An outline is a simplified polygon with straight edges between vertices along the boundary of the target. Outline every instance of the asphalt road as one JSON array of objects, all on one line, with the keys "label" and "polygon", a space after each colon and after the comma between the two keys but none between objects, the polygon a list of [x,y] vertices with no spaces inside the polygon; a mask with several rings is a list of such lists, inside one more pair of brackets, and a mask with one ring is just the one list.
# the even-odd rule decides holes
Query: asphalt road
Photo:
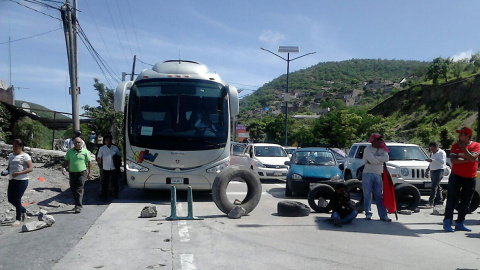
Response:
[{"label": "asphalt road", "polygon": [[[424,209],[419,213],[411,215],[399,215],[399,220],[388,223],[380,221],[376,215],[368,222],[361,213],[352,224],[337,228],[327,221],[329,214],[312,213],[306,217],[281,217],[276,215],[277,202],[284,199],[284,183],[272,181],[263,184],[263,192],[261,202],[251,214],[240,219],[229,219],[216,207],[208,193],[194,193],[194,214],[204,220],[172,221],[164,220],[170,213],[170,192],[145,192],[126,188],[122,191],[120,200],[115,200],[109,205],[87,205],[81,214],[54,214],[57,221],[52,227],[29,233],[19,233],[14,228],[0,236],[0,269],[203,269],[480,269],[480,218],[479,209],[473,214],[467,216],[467,223],[474,232],[444,233],[441,226],[443,217],[430,215],[432,209]],[[228,191],[229,199],[242,199],[245,191],[243,184],[231,184]],[[159,212],[156,218],[139,218],[142,207],[154,204]],[[186,192],[179,192],[177,210],[179,216],[187,216]],[[288,198],[306,203],[305,198]]]}]

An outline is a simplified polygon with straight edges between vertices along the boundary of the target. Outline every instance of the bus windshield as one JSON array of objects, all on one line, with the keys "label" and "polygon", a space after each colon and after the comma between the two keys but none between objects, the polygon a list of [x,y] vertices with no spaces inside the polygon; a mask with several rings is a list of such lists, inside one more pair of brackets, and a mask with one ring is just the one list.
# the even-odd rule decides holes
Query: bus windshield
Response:
[{"label": "bus windshield", "polygon": [[214,149],[225,147],[228,135],[228,101],[227,92],[220,83],[199,80],[171,79],[156,79],[137,82],[132,86],[129,98],[127,121],[128,135],[130,140],[130,144],[138,147],[163,150],[188,150],[192,151]]}]

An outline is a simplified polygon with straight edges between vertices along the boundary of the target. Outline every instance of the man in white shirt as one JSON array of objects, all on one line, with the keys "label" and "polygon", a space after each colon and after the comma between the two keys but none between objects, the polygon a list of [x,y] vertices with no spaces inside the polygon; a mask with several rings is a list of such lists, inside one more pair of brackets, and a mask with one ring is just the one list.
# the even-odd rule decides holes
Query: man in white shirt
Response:
[{"label": "man in white shirt", "polygon": [[[73,134],[72,138],[69,138],[64,141],[64,144],[61,149],[62,151],[67,152],[69,149],[74,148],[75,144],[74,142],[76,137],[81,137],[81,131],[79,130],[75,130],[73,133]],[[81,148],[87,149],[86,146],[85,142],[82,139],[82,143]]]},{"label": "man in white shirt", "polygon": [[440,185],[440,182],[443,177],[443,173],[447,166],[446,163],[446,154],[444,150],[440,149],[436,142],[430,142],[429,147],[431,152],[431,156],[427,161],[431,162],[427,171],[427,178],[430,173],[431,181],[431,190],[429,199],[429,203],[428,207],[433,207],[436,205],[443,205],[442,189]]},{"label": "man in white shirt", "polygon": [[[111,135],[104,135],[104,144],[98,151],[97,159],[98,163],[102,165],[103,178],[101,182],[102,186],[102,194],[99,194],[105,202],[108,198],[108,187],[110,182],[112,183],[113,191],[113,195],[115,199],[118,199],[119,188],[118,177],[118,170],[115,168],[114,159],[121,157],[121,155],[118,147],[112,144],[112,139]],[[117,155],[119,157],[114,157]]]}]

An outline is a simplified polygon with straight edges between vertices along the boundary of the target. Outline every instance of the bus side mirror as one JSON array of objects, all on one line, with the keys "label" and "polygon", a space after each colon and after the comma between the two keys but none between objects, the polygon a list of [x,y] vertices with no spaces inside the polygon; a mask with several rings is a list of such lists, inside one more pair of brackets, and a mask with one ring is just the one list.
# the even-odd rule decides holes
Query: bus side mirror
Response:
[{"label": "bus side mirror", "polygon": [[237,116],[239,113],[239,101],[238,92],[236,87],[232,85],[227,85],[229,86],[226,86],[228,91],[230,107],[230,111],[231,117]]},{"label": "bus side mirror", "polygon": [[124,112],[125,102],[125,97],[127,88],[129,88],[133,85],[133,81],[128,81],[124,82],[121,82],[117,87],[115,92],[114,101],[114,108],[116,112]]}]

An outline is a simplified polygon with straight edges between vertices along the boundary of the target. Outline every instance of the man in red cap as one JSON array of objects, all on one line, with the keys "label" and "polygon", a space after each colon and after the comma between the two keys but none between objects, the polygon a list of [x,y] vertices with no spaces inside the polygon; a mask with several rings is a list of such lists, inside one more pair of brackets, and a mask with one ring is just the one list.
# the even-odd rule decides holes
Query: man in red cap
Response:
[{"label": "man in red cap", "polygon": [[[472,230],[465,226],[465,219],[471,200],[473,196],[476,184],[476,174],[478,166],[478,158],[480,151],[480,144],[476,142],[471,141],[472,131],[468,126],[455,131],[458,133],[458,141],[452,146],[450,156],[452,164],[452,172],[449,178],[447,200],[443,225],[444,230],[448,232],[461,231],[470,231]],[[453,212],[456,204],[459,203],[459,198],[460,200],[457,219],[455,223],[455,230],[451,228],[453,217]]]},{"label": "man in red cap", "polygon": [[374,195],[378,213],[381,220],[389,222],[392,220],[387,216],[387,211],[383,203],[383,183],[382,179],[383,167],[383,163],[389,161],[389,156],[388,154],[389,150],[386,146],[382,135],[375,133],[370,136],[369,142],[372,144],[365,148],[363,157],[365,164],[362,176],[362,185],[364,197],[364,208],[366,215],[366,219],[370,220],[372,216],[371,206],[372,198],[372,191]]}]

